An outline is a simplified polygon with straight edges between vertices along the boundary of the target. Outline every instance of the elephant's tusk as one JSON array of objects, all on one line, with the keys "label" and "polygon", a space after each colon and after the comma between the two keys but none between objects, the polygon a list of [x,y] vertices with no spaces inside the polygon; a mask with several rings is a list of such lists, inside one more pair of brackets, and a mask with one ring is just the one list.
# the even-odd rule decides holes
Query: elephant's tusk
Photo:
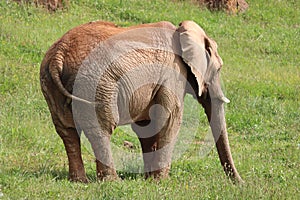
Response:
[{"label": "elephant's tusk", "polygon": [[223,96],[219,99],[225,103],[230,103],[230,100],[224,96]]}]

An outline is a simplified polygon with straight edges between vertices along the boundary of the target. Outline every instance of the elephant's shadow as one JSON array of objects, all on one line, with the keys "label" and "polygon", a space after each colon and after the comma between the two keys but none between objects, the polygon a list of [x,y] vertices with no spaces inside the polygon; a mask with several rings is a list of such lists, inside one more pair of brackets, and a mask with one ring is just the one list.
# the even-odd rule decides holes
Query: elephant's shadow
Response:
[{"label": "elephant's shadow", "polygon": [[[68,179],[69,173],[67,169],[58,170],[54,170],[42,168],[41,168],[34,172],[29,172],[23,173],[30,177],[34,177],[39,178],[43,176],[50,177],[50,179],[57,181],[69,180]],[[140,178],[144,178],[144,174],[140,173],[133,173],[127,172],[117,171],[118,176],[122,179],[120,180],[134,180]],[[87,176],[90,182],[96,182],[98,181],[95,174],[92,172],[87,172]]]}]

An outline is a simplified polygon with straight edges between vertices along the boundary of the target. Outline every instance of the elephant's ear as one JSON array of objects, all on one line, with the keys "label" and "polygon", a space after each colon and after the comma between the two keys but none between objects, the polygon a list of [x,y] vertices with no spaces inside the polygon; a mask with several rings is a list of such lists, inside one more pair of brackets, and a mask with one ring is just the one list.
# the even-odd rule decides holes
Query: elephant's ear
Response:
[{"label": "elephant's ear", "polygon": [[192,21],[185,21],[180,23],[178,29],[181,47],[183,61],[191,68],[191,72],[195,75],[198,85],[199,90],[198,95],[201,96],[204,89],[204,84],[205,80],[204,76],[207,69],[210,57],[207,53],[210,53],[208,46],[209,41],[205,33],[201,27]]}]

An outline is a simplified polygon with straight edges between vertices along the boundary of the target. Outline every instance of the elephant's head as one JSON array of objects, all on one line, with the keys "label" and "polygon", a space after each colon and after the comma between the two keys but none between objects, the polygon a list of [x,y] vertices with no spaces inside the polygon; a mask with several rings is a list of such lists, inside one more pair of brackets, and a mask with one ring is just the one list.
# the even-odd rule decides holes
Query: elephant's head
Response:
[{"label": "elephant's head", "polygon": [[194,90],[196,97],[204,108],[208,118],[216,144],[221,163],[226,173],[232,180],[240,182],[242,181],[234,165],[230,150],[227,134],[224,109],[224,103],[229,103],[229,100],[225,97],[221,88],[220,77],[220,70],[223,64],[223,62],[217,51],[217,46],[216,42],[208,37],[201,27],[192,21],[185,21],[180,24],[178,29],[182,53],[183,60],[187,65],[190,70],[188,76],[194,77],[189,79]]}]

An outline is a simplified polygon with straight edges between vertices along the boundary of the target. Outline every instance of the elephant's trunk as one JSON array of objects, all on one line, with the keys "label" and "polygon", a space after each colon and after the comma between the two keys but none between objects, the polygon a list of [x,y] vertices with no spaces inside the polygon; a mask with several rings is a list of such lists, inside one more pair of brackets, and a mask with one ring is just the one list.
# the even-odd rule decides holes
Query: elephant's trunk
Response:
[{"label": "elephant's trunk", "polygon": [[224,102],[220,99],[217,98],[210,101],[209,105],[205,106],[205,110],[209,121],[216,145],[219,157],[224,170],[227,176],[229,176],[233,182],[237,182],[239,183],[243,182],[235,167],[231,153],[228,138],[226,127],[224,108]]}]

